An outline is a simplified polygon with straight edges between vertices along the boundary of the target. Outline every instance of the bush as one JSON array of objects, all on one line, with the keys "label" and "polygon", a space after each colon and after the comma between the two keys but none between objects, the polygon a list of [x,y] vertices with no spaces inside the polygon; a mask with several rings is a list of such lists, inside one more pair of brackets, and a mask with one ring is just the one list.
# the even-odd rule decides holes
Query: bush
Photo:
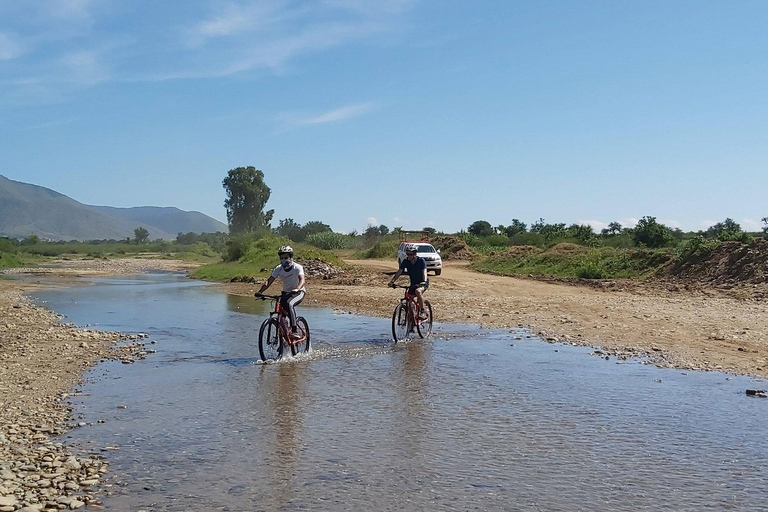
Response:
[{"label": "bush", "polygon": [[348,235],[329,231],[314,233],[307,236],[305,242],[316,247],[327,250],[346,249],[352,247],[353,239]]},{"label": "bush", "polygon": [[657,248],[664,247],[670,244],[674,238],[672,230],[663,224],[657,223],[655,217],[646,216],[639,220],[633,231],[633,239],[636,245],[652,248]]},{"label": "bush", "polygon": [[363,259],[397,259],[397,250],[400,242],[396,240],[390,240],[388,241],[383,241],[375,243],[371,248],[358,254],[357,256]]},{"label": "bush", "polygon": [[602,267],[597,263],[593,261],[580,262],[580,264],[576,270],[576,277],[584,279],[602,279],[605,277],[605,273]]}]

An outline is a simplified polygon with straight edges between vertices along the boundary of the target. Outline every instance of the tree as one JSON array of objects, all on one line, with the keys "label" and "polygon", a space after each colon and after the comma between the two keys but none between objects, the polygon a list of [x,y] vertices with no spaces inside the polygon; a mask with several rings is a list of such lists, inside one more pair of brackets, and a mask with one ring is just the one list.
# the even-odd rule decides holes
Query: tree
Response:
[{"label": "tree", "polygon": [[387,234],[389,232],[389,228],[387,226],[381,225],[378,226],[368,225],[366,229],[363,233],[363,236],[368,239],[374,238],[380,236]]},{"label": "tree", "polygon": [[291,217],[280,221],[278,226],[275,230],[277,233],[294,241],[301,242],[307,237],[300,224],[296,223]]},{"label": "tree", "polygon": [[138,227],[134,229],[134,241],[138,244],[142,244],[147,242],[149,237],[149,233],[147,229],[143,227]]},{"label": "tree", "polygon": [[762,228],[762,230],[767,237],[768,235],[768,217],[765,217],[760,220],[766,225]]},{"label": "tree", "polygon": [[740,225],[730,218],[726,218],[725,221],[716,223],[715,225],[711,226],[706,230],[705,235],[710,238],[716,238],[721,240],[730,239],[735,235],[742,233],[742,229]]},{"label": "tree", "polygon": [[309,221],[302,227],[305,237],[312,234],[325,232],[332,231],[331,226],[320,221]]},{"label": "tree", "polygon": [[227,211],[227,218],[231,234],[252,232],[260,228],[269,227],[275,210],[264,212],[264,208],[270,196],[271,191],[264,181],[264,173],[252,166],[240,167],[230,170],[223,182],[227,197],[224,204]]},{"label": "tree", "polygon": [[633,239],[636,245],[642,245],[653,248],[663,247],[667,245],[673,240],[673,236],[671,230],[666,226],[657,222],[655,217],[645,216],[638,222],[633,231]]},{"label": "tree", "polygon": [[609,223],[607,228],[602,229],[600,234],[611,236],[621,233],[622,229],[622,225],[618,222],[613,221]]},{"label": "tree", "polygon": [[[429,227],[425,227],[421,230],[431,236],[432,235],[436,234],[437,231],[436,228],[427,226]],[[395,231],[399,230],[397,229],[399,228],[395,228]]]},{"label": "tree", "polygon": [[504,233],[510,238],[518,234],[527,232],[527,225],[518,219],[512,219],[512,223],[505,227]]},{"label": "tree", "polygon": [[468,228],[468,233],[478,236],[489,236],[494,234],[494,230],[489,222],[483,220],[479,220],[472,223]]},{"label": "tree", "polygon": [[40,243],[40,239],[39,236],[33,233],[26,237],[21,243],[21,245],[26,246],[35,245]]},{"label": "tree", "polygon": [[567,233],[572,237],[578,239],[581,243],[586,244],[592,243],[596,236],[591,226],[587,225],[573,224],[567,228]]},{"label": "tree", "polygon": [[541,233],[542,229],[546,226],[546,224],[543,218],[540,218],[540,219],[532,224],[530,228],[530,232],[533,233]]}]

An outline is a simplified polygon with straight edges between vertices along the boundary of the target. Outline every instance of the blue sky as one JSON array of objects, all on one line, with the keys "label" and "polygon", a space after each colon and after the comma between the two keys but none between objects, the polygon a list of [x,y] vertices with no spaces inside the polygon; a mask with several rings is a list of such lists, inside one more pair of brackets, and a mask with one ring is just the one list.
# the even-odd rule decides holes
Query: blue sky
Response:
[{"label": "blue sky", "polygon": [[84,203],[115,206],[158,205],[200,211],[225,222],[223,179],[233,167],[252,165],[264,171],[272,195],[267,207],[275,209],[275,219],[322,220],[338,231],[363,230],[369,223],[417,229],[428,225],[452,233],[481,218],[497,225],[519,220],[590,224],[598,230],[613,220],[629,226],[646,214],[685,230],[698,230],[729,217],[754,231],[768,214],[768,1],[509,1],[331,0],[293,1],[0,0],[0,175],[48,187]]}]

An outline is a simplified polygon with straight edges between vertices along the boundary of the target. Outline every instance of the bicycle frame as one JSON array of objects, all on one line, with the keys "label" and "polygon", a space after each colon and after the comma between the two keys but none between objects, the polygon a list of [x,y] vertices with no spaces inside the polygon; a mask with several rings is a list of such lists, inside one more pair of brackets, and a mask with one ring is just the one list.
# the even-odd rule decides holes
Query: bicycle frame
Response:
[{"label": "bicycle frame", "polygon": [[302,337],[293,341],[289,335],[290,329],[289,327],[290,323],[287,311],[282,308],[280,302],[280,296],[276,296],[262,295],[262,297],[271,299],[275,302],[274,310],[270,313],[269,318],[276,317],[279,325],[279,335],[282,342],[287,344],[292,345],[302,342],[306,339],[306,333],[302,333]]}]

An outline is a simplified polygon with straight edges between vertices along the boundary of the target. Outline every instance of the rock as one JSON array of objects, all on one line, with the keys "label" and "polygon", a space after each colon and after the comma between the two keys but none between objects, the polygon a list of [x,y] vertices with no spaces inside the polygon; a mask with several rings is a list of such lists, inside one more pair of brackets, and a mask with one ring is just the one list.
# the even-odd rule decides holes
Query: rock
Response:
[{"label": "rock", "polygon": [[85,502],[74,499],[69,503],[69,507],[71,511],[72,510],[78,509],[84,506],[85,506]]},{"label": "rock", "polygon": [[766,390],[758,389],[747,389],[746,391],[746,395],[748,396],[763,397],[763,398],[768,397],[767,393],[766,395]]},{"label": "rock", "polygon": [[12,496],[0,496],[0,507],[11,507],[12,511],[14,506],[18,503],[18,499],[14,496],[10,495]]}]

